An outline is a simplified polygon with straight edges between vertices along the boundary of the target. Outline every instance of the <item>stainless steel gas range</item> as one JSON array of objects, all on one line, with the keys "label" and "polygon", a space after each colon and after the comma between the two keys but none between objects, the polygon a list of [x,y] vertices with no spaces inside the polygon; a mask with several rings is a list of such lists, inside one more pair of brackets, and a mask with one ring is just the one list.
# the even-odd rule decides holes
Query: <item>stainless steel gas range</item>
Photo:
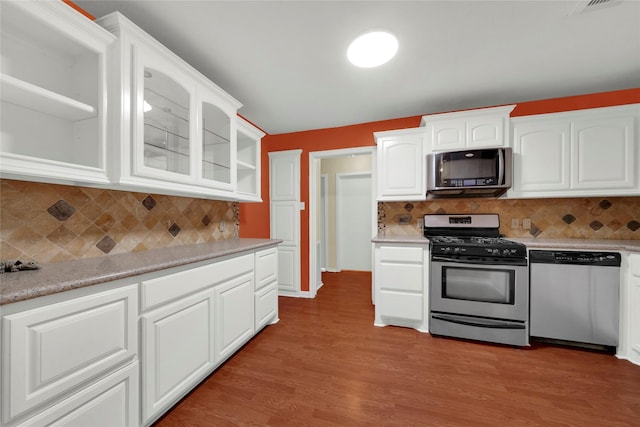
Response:
[{"label": "stainless steel gas range", "polygon": [[526,246],[522,244],[502,238],[499,231],[499,216],[495,214],[450,215],[446,214],[424,215],[424,235],[430,240],[430,333],[438,335],[520,346],[529,346],[529,282]]}]

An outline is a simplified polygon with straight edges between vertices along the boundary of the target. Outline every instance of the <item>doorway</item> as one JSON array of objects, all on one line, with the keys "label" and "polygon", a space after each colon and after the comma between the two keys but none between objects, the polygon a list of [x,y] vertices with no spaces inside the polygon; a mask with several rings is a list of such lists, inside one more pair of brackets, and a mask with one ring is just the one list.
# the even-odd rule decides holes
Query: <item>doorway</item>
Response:
[{"label": "doorway", "polygon": [[[371,258],[372,238],[376,232],[377,205],[375,201],[375,179],[376,147],[367,147],[322,151],[309,153],[309,293],[309,297],[314,298],[322,284],[320,271],[324,265],[325,271],[331,272],[340,271],[341,268],[358,270],[365,268],[371,269],[372,262]],[[335,184],[337,174],[342,174],[342,190],[355,191],[359,193],[365,191],[369,193],[365,203],[361,201],[358,207],[361,211],[351,216],[368,217],[365,223],[365,230],[358,239],[367,247],[368,251],[363,251],[369,259],[369,264],[361,263],[354,268],[349,265],[343,266],[339,264],[337,255],[338,233],[335,219],[337,212],[335,205],[330,199],[336,195]],[[326,182],[326,198],[323,203],[322,174],[327,174]],[[354,162],[361,164],[355,169],[344,168],[344,165]],[[353,208],[346,207],[345,212],[351,212]],[[364,181],[360,179],[363,175],[367,175]],[[344,178],[352,173],[353,178]],[[326,164],[334,164],[327,168]]]}]

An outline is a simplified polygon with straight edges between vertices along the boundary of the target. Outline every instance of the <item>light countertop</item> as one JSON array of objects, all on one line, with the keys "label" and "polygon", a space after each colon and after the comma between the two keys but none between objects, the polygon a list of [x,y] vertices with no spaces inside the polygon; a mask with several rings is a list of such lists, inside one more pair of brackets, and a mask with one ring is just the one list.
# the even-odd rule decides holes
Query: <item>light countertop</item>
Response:
[{"label": "light countertop", "polygon": [[198,244],[171,247],[146,251],[112,255],[45,264],[38,270],[0,274],[0,305],[11,303],[129,277],[248,251],[267,248],[279,244],[281,240],[243,238]]}]

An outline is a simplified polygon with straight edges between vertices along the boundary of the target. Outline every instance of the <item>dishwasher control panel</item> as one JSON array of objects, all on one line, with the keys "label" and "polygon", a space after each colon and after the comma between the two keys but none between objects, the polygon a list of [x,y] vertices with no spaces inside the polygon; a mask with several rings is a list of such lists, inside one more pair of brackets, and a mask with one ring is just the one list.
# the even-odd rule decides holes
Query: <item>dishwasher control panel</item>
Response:
[{"label": "dishwasher control panel", "polygon": [[621,254],[613,252],[591,252],[569,251],[548,251],[530,250],[530,262],[534,262],[558,264],[576,264],[619,267],[621,263]]}]

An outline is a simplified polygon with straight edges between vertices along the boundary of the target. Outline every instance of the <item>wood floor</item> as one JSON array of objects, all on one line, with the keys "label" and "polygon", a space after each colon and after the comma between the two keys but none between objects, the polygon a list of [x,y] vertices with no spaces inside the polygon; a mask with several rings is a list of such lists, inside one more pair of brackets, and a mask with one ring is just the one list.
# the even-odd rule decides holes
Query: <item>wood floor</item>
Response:
[{"label": "wood floor", "polygon": [[640,367],[604,354],[539,344],[523,349],[433,337],[407,328],[373,326],[374,313],[370,295],[370,275],[346,272],[323,274],[324,285],[315,299],[280,298],[280,322],[265,329],[157,423],[158,427],[183,426],[640,426]]}]

